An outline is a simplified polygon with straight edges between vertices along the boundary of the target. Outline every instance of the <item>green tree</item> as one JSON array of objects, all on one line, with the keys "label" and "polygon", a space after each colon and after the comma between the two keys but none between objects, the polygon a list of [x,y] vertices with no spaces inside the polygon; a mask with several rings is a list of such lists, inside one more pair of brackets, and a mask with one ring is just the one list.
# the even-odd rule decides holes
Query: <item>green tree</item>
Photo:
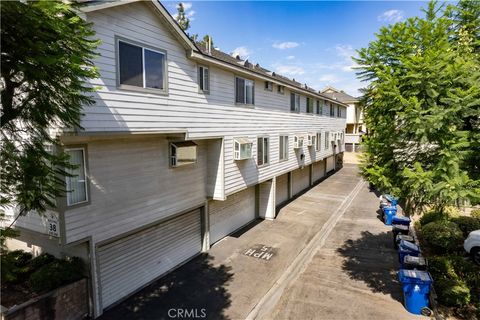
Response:
[{"label": "green tree", "polygon": [[177,14],[175,17],[176,20],[179,26],[183,31],[187,31],[190,27],[190,19],[186,16],[184,4],[180,2],[177,6]]},{"label": "green tree", "polygon": [[98,76],[92,60],[96,56],[95,51],[99,41],[93,39],[94,34],[90,25],[78,16],[74,6],[60,1],[7,1],[1,3],[1,98],[2,102],[0,122],[1,134],[1,154],[0,173],[2,178],[1,185],[1,206],[5,207],[19,205],[21,214],[33,210],[40,214],[49,208],[56,206],[56,198],[65,194],[65,184],[60,177],[66,174],[64,168],[72,168],[68,163],[68,155],[61,151],[60,143],[57,137],[59,132],[79,128],[82,107],[94,103],[91,94],[95,89],[87,81]]},{"label": "green tree", "polygon": [[466,41],[465,28],[457,28],[459,22],[451,17],[458,16],[459,8],[439,6],[432,1],[425,11],[425,18],[410,18],[403,22],[381,28],[375,41],[359,51],[359,77],[370,82],[364,92],[365,119],[370,134],[363,140],[366,149],[362,170],[365,177],[380,188],[392,192],[406,200],[408,211],[419,211],[427,205],[443,210],[445,206],[455,204],[464,199],[478,201],[480,197],[480,181],[472,169],[471,161],[478,143],[480,92],[480,65],[473,49],[474,41]]}]

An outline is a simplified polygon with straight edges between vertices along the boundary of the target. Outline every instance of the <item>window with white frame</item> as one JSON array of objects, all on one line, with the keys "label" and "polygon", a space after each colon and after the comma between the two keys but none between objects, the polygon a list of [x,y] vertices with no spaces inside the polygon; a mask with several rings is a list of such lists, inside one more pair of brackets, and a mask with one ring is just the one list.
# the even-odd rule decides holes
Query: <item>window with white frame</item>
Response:
[{"label": "window with white frame", "polygon": [[198,74],[199,88],[202,92],[207,93],[209,93],[210,89],[209,88],[210,75],[209,74],[209,68],[205,66],[199,66],[198,69]]},{"label": "window with white frame", "polygon": [[316,100],[316,114],[321,115],[322,113],[322,108],[320,100]]},{"label": "window with white frame", "polygon": [[335,115],[335,108],[334,104],[330,102],[330,117],[334,117]]},{"label": "window with white frame", "polygon": [[235,92],[236,90],[235,99],[236,103],[250,105],[254,105],[254,81],[238,77],[236,77],[235,80]]},{"label": "window with white frame", "polygon": [[312,113],[314,112],[313,107],[313,99],[309,97],[307,97],[306,100],[306,112],[308,113]]},{"label": "window with white frame", "polygon": [[325,145],[325,149],[328,150],[329,148],[330,140],[329,142],[330,138],[330,134],[329,132],[325,132],[325,137],[324,141]]},{"label": "window with white frame", "polygon": [[279,161],[288,160],[289,144],[289,139],[288,135],[280,135],[279,140]]},{"label": "window with white frame", "polygon": [[259,166],[265,165],[269,163],[269,138],[267,137],[259,137],[257,140],[257,162]]},{"label": "window with white frame", "polygon": [[284,94],[285,87],[281,85],[278,85],[277,88],[277,93],[282,94]]},{"label": "window with white frame", "polygon": [[341,118],[339,117],[341,117],[341,107],[339,106],[337,106],[337,117]]},{"label": "window with white frame", "polygon": [[316,135],[316,141],[315,150],[317,151],[321,151],[321,132],[317,132]]},{"label": "window with white frame", "polygon": [[273,91],[273,83],[269,81],[265,81],[265,90],[269,91]]},{"label": "window with white frame", "polygon": [[69,176],[66,176],[67,202],[68,206],[86,202],[88,201],[87,180],[85,152],[85,148],[72,148],[64,150],[69,156],[69,163],[74,167],[65,169]]},{"label": "window with white frame", "polygon": [[119,74],[118,83],[120,87],[135,87],[152,89],[156,89],[160,91],[166,91],[166,54],[164,51],[151,49],[130,43],[122,40],[118,40],[118,68]]},{"label": "window with white frame", "polygon": [[300,95],[293,93],[291,93],[291,108],[290,110],[294,112],[300,112]]}]

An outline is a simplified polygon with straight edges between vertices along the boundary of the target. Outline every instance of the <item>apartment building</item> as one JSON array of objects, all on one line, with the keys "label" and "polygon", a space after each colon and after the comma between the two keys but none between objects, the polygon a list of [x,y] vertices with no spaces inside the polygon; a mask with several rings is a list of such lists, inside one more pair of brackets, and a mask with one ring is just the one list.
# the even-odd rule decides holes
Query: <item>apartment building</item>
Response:
[{"label": "apartment building", "polygon": [[91,22],[101,43],[96,63],[101,75],[90,84],[99,88],[94,94],[95,104],[84,108],[84,115],[81,122],[82,130],[65,130],[60,137],[65,150],[78,167],[65,180],[69,191],[65,198],[58,200],[58,207],[41,217],[34,212],[17,219],[16,226],[21,232],[20,238],[9,241],[9,247],[30,250],[36,254],[46,251],[62,256],[80,256],[89,266],[92,308],[94,317],[101,315],[103,311],[212,246],[226,236],[256,219],[274,219],[279,207],[335,170],[340,165],[344,148],[344,131],[348,105],[253,63],[192,42],[160,3],[155,1],[93,2],[82,7],[82,17]]},{"label": "apartment building", "polygon": [[363,109],[360,105],[360,101],[356,98],[348,94],[341,90],[329,86],[324,89],[321,92],[325,95],[331,98],[344,103],[348,105],[347,112],[345,134],[345,151],[350,152],[358,152],[359,150],[362,137],[366,132],[366,126],[364,122]]}]

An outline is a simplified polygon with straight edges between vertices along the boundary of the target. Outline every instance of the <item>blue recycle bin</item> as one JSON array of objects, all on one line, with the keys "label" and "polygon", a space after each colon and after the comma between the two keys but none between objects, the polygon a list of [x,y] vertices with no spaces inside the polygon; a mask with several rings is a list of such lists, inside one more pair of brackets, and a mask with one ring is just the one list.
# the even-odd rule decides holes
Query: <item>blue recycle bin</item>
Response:
[{"label": "blue recycle bin", "polygon": [[397,208],[392,206],[388,206],[383,208],[384,215],[383,216],[385,225],[392,225],[393,219],[396,214],[397,210]]},{"label": "blue recycle bin", "polygon": [[394,218],[393,216],[392,224],[395,225],[404,225],[409,226],[411,221],[409,217],[407,217],[395,216]]},{"label": "blue recycle bin", "polygon": [[421,250],[420,249],[416,244],[403,240],[401,240],[398,246],[398,251],[399,261],[401,264],[404,260],[404,257],[408,255],[417,257],[421,254]]},{"label": "blue recycle bin", "polygon": [[422,313],[422,309],[429,307],[429,295],[431,287],[433,281],[430,274],[425,271],[400,269],[398,273],[398,278],[401,283],[403,291],[404,299],[404,305],[407,310],[411,313],[420,315]]},{"label": "blue recycle bin", "polygon": [[392,206],[396,206],[398,203],[398,198],[396,198],[388,194],[386,194],[385,197],[391,204]]}]

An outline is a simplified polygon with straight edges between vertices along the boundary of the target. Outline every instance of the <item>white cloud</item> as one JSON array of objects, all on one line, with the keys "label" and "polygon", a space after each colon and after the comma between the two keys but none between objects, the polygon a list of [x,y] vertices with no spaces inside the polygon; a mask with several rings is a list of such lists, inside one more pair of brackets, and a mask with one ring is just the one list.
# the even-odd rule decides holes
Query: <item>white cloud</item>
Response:
[{"label": "white cloud", "polygon": [[393,9],[384,12],[380,15],[377,18],[378,21],[395,23],[400,21],[404,19],[404,12],[400,10]]},{"label": "white cloud", "polygon": [[292,42],[288,41],[286,42],[282,42],[280,43],[276,42],[271,46],[274,48],[282,50],[294,48],[299,46],[299,43],[295,42]]},{"label": "white cloud", "polygon": [[295,59],[295,56],[291,55],[289,56],[287,56],[286,59],[289,60]]},{"label": "white cloud", "polygon": [[275,68],[275,72],[276,72],[283,75],[289,75],[293,76],[297,75],[301,75],[305,73],[305,71],[302,67],[293,65],[284,65],[278,64],[274,66]]},{"label": "white cloud", "polygon": [[232,53],[232,56],[236,56],[239,55],[242,59],[246,59],[252,52],[245,46],[242,46],[235,48]]},{"label": "white cloud", "polygon": [[325,75],[321,75],[318,79],[318,81],[325,82],[332,84],[340,82],[342,79],[336,74],[323,74]]}]

